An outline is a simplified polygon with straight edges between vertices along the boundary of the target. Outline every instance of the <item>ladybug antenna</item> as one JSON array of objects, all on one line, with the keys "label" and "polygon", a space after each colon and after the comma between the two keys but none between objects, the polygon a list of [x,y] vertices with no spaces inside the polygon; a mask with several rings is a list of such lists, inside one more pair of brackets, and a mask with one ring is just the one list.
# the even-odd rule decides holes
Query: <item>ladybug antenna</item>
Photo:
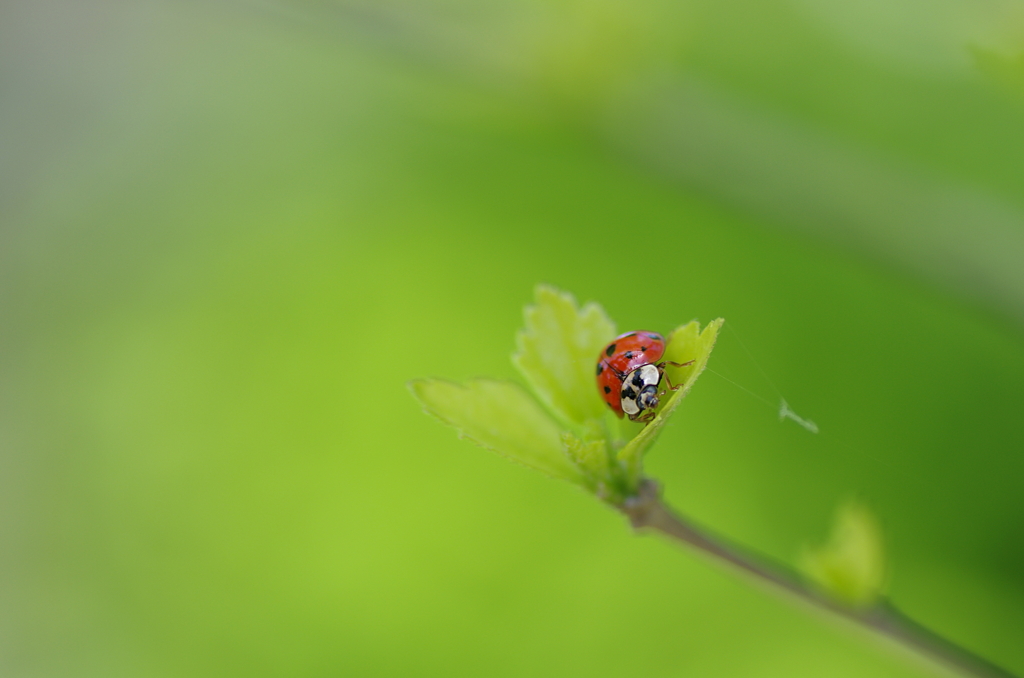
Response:
[{"label": "ladybug antenna", "polygon": [[627,377],[627,373],[622,371],[618,370],[613,366],[605,361],[604,365],[614,372],[617,378],[624,381]]}]

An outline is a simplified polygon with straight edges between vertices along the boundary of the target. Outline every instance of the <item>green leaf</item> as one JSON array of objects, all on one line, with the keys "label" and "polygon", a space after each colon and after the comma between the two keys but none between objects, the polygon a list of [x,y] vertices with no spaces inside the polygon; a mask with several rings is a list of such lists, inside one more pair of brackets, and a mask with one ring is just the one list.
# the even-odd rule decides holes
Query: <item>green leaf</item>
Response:
[{"label": "green leaf", "polygon": [[615,327],[600,306],[590,303],[580,309],[572,296],[541,284],[535,290],[535,305],[525,308],[525,328],[517,336],[517,351],[511,360],[545,405],[567,422],[578,425],[601,417],[606,407],[596,392],[595,368],[599,352],[615,334]]},{"label": "green leaf", "polygon": [[568,458],[583,472],[591,489],[596,489],[600,483],[609,477],[609,460],[606,439],[600,438],[582,440],[569,432],[562,432],[561,439],[564,451]]},{"label": "green leaf", "polygon": [[583,476],[568,459],[564,451],[559,427],[535,400],[520,386],[512,382],[483,379],[472,380],[463,384],[442,380],[427,379],[410,381],[409,387],[426,411],[459,431],[460,435],[512,460],[556,478],[584,485]]},{"label": "green leaf", "polygon": [[669,391],[653,420],[649,423],[619,451],[619,459],[626,464],[631,482],[637,482],[641,474],[643,457],[656,440],[669,417],[687,394],[705,367],[716,341],[719,330],[724,321],[720,318],[713,321],[701,332],[698,321],[693,321],[675,330],[670,337],[664,357],[666,361],[684,363],[694,360],[693,364],[682,368],[666,366],[666,376],[671,383],[679,388],[674,391]]},{"label": "green leaf", "polygon": [[884,577],[884,556],[880,528],[870,511],[862,504],[851,502],[841,507],[837,514],[828,543],[817,549],[806,549],[800,560],[800,569],[812,584],[833,599],[856,608],[867,608],[877,602],[881,594]]}]

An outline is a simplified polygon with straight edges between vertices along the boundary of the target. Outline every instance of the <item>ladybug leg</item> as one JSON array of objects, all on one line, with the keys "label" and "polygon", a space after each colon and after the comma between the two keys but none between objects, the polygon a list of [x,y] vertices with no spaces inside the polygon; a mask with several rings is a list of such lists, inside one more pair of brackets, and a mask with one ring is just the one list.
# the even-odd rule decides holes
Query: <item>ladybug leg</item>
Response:
[{"label": "ladybug leg", "polygon": [[645,424],[652,421],[656,414],[655,410],[647,410],[641,415],[637,417],[634,421]]},{"label": "ladybug leg", "polygon": [[[667,364],[677,367],[691,366],[696,360],[691,360],[685,363],[678,363],[671,361],[664,361],[661,365]],[[677,390],[682,387],[682,384],[678,385],[673,385],[669,378],[667,373],[664,373],[664,377],[669,386],[669,389],[673,391]]]}]

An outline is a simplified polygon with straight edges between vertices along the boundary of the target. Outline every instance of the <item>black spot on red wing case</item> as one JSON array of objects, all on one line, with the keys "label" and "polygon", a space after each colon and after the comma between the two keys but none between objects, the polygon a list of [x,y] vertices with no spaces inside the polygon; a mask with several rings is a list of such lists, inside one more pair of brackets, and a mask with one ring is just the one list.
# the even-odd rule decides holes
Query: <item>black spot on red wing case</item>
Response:
[{"label": "black spot on red wing case", "polygon": [[615,351],[616,345],[617,344],[613,343],[607,347],[605,352],[608,357],[612,356]]},{"label": "black spot on red wing case", "polygon": [[611,392],[611,388],[608,386],[604,386],[604,392],[607,394]]}]

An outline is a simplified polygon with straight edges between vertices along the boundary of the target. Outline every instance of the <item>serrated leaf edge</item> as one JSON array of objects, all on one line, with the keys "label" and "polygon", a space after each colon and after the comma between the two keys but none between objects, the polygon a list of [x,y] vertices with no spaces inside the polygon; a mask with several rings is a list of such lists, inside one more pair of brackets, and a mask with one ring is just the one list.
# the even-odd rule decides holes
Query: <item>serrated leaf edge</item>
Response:
[{"label": "serrated leaf edge", "polygon": [[[550,470],[530,464],[517,457],[495,448],[478,440],[466,432],[458,425],[449,420],[434,410],[426,404],[416,391],[416,384],[432,382],[442,382],[462,388],[467,388],[467,382],[463,382],[441,378],[418,378],[406,382],[406,386],[420,405],[423,412],[456,431],[457,438],[467,440],[479,447],[489,451],[519,466],[536,471],[550,478],[567,481],[574,484],[586,487],[584,474],[566,457],[570,465],[569,469],[575,472],[575,476],[554,473]],[[532,391],[513,381],[482,377],[474,378],[468,381],[510,384],[523,391],[530,397],[536,400],[536,396]]]}]

